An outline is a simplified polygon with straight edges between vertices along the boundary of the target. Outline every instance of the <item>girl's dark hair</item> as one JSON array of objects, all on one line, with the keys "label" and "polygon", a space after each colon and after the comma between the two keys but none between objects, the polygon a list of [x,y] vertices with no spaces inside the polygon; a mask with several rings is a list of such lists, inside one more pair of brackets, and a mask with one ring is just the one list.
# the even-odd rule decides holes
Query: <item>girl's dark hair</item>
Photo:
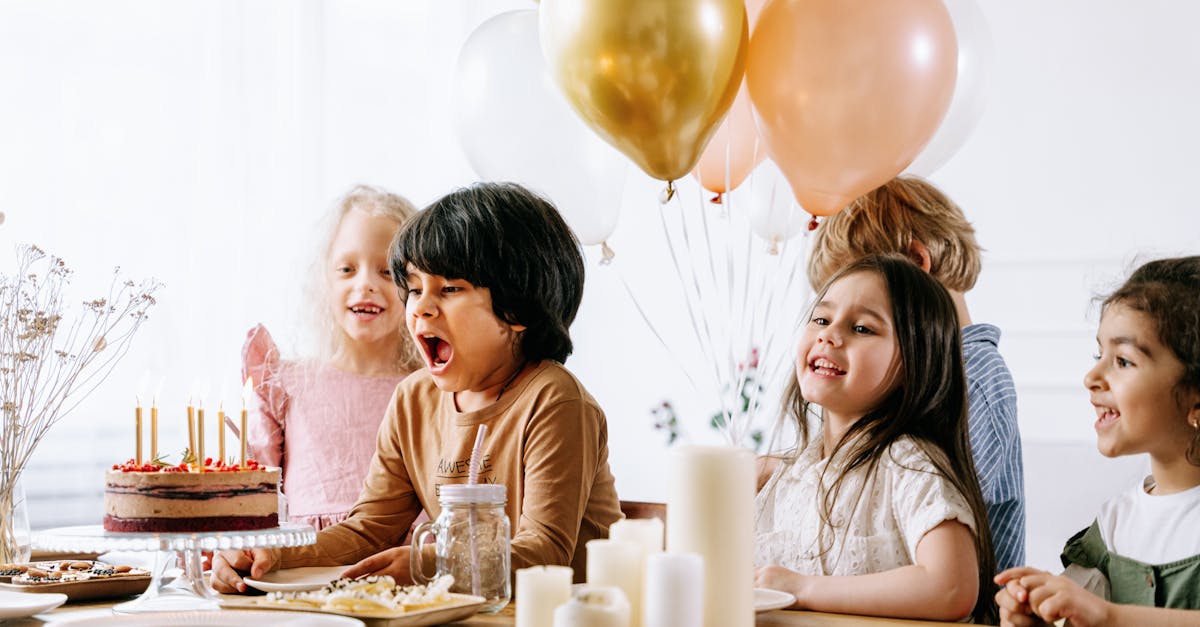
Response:
[{"label": "girl's dark hair", "polygon": [[584,277],[584,266],[580,243],[550,201],[514,183],[479,183],[447,194],[416,214],[397,235],[390,258],[392,272],[403,298],[407,299],[407,277],[410,266],[426,273],[465,281],[490,291],[495,315],[505,323],[525,325],[518,344],[521,358],[531,361],[549,359],[564,363],[573,350],[569,330],[581,302]]},{"label": "girl's dark hair", "polygon": [[[1149,261],[1135,270],[1122,286],[1103,301],[1103,308],[1118,303],[1143,313],[1155,324],[1158,340],[1184,364],[1184,373],[1175,386],[1175,392],[1180,401],[1187,391],[1200,392],[1200,255]],[[1189,463],[1200,466],[1200,428],[1194,434],[1186,455]]]},{"label": "girl's dark hair", "polygon": [[[867,256],[839,270],[822,287],[813,303],[820,302],[833,283],[852,273],[871,272],[881,277],[892,302],[892,316],[899,347],[899,384],[873,409],[853,424],[828,455],[843,455],[847,462],[820,500],[821,523],[831,526],[832,510],[847,474],[860,467],[872,474],[891,445],[903,436],[909,436],[931,461],[938,474],[946,478],[965,498],[974,515],[974,536],[979,572],[979,594],[972,616],[975,621],[993,624],[999,619],[993,602],[995,562],[988,519],[969,444],[967,391],[958,318],[953,301],[943,286],[904,256],[890,254]],[[808,415],[819,415],[802,396],[795,375],[784,394],[783,407],[796,420],[801,448],[809,441]],[[817,485],[827,485],[823,476]]]}]

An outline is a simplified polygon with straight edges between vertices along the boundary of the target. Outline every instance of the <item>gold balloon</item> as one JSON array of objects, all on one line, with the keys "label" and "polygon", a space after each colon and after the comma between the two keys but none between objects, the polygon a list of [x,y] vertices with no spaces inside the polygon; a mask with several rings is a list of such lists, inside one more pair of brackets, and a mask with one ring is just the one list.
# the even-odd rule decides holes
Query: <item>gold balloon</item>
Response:
[{"label": "gold balloon", "polygon": [[741,81],[748,42],[748,26],[743,0],[541,0],[539,9],[541,45],[553,77],[574,109],[598,135],[623,152],[654,178],[670,181],[684,176],[696,165],[705,146],[733,102]]}]

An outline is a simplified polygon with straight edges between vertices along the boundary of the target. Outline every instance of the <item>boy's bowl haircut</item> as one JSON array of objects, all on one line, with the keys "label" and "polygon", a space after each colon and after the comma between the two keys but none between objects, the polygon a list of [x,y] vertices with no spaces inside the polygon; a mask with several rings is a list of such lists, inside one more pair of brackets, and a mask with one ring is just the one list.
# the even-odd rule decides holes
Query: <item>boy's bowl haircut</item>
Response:
[{"label": "boy's bowl haircut", "polygon": [[576,316],[582,298],[584,266],[580,243],[554,206],[546,199],[515,183],[484,182],[454,191],[433,202],[405,225],[395,241],[390,260],[393,276],[403,296],[407,300],[407,276],[410,268],[452,279],[463,280],[490,291],[495,315],[506,323],[526,326],[519,341],[520,357],[531,362],[547,358],[563,363],[573,350],[568,328]]}]

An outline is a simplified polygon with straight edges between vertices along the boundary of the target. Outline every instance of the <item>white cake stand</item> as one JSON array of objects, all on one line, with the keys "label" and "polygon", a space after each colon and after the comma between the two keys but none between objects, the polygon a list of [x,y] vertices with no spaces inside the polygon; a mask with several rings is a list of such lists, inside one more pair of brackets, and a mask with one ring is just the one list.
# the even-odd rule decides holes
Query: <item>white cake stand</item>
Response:
[{"label": "white cake stand", "polygon": [[[35,549],[50,551],[76,552],[139,551],[157,551],[156,564],[151,574],[152,579],[146,591],[134,600],[114,606],[113,612],[128,613],[219,609],[217,598],[204,579],[201,564],[201,555],[203,551],[301,546],[316,543],[316,532],[311,526],[284,522],[280,527],[246,531],[160,533],[131,533],[106,531],[99,525],[64,527],[34,532],[31,540]],[[163,582],[162,574],[165,569],[179,563],[182,555],[183,573],[168,583]]]}]

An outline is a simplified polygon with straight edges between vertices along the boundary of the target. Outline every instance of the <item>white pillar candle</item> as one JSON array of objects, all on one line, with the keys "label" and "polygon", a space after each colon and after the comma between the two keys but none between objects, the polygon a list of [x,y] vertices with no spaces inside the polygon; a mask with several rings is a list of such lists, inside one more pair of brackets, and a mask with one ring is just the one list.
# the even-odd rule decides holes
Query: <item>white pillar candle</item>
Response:
[{"label": "white pillar candle", "polygon": [[[645,564],[645,559],[649,554],[661,552],[663,548],[664,527],[662,521],[656,518],[647,519],[625,519],[614,522],[609,529],[609,539],[614,542],[625,542],[636,546],[638,551],[636,572],[632,574],[632,580],[619,582],[601,581],[596,583],[618,583],[625,590],[631,606],[631,626],[637,627],[641,626]],[[592,582],[590,576],[587,581]]]},{"label": "white pillar candle", "polygon": [[570,600],[573,575],[573,568],[558,566],[535,566],[517,570],[516,575],[516,627],[552,627],[554,623],[554,609]]},{"label": "white pillar candle", "polygon": [[554,612],[554,627],[630,627],[630,606],[621,589],[613,586],[586,584],[577,584],[572,587],[572,597],[565,603],[557,607]]},{"label": "white pillar candle", "polygon": [[702,558],[694,553],[657,553],[647,556],[644,573],[642,625],[657,627],[702,627],[704,606],[703,592],[704,586],[704,563]]},{"label": "white pillar candle", "polygon": [[667,510],[667,550],[673,553],[694,552],[704,560],[705,579],[704,592],[704,623],[706,627],[753,627],[755,616],[753,601],[753,532],[755,478],[753,453],[742,448],[688,445],[675,447],[669,467]]},{"label": "white pillar candle", "polygon": [[632,542],[598,539],[587,542],[587,564],[586,581],[590,584],[613,586],[617,587],[623,592],[631,611],[630,620],[631,627],[640,626],[641,604],[642,564],[643,556],[641,547]]},{"label": "white pillar candle", "polygon": [[645,519],[624,519],[614,522],[611,526],[609,532],[609,539],[616,541],[626,541],[635,543],[642,549],[643,555],[663,551],[664,527],[662,521],[657,518],[647,518]]}]

